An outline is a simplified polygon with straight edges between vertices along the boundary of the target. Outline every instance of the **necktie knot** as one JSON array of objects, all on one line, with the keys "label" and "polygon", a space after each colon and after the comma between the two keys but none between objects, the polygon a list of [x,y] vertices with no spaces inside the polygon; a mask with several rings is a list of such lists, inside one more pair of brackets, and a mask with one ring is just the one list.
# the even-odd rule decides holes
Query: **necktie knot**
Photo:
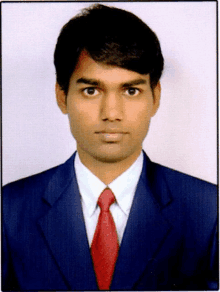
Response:
[{"label": "necktie knot", "polygon": [[111,205],[111,204],[115,202],[115,197],[111,190],[107,188],[107,189],[104,190],[99,197],[98,202],[98,204],[101,209],[101,211],[108,211]]}]

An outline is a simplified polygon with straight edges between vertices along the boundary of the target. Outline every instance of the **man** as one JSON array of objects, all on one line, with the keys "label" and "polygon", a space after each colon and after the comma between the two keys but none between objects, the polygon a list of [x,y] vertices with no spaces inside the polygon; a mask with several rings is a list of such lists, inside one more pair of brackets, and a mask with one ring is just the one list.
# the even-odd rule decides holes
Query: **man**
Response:
[{"label": "man", "polygon": [[151,118],[155,115],[159,106],[161,89],[159,81],[163,70],[163,58],[158,40],[154,32],[144,23],[131,13],[118,9],[101,5],[95,5],[69,21],[63,28],[58,39],[54,56],[57,77],[56,90],[57,103],[64,114],[68,114],[71,131],[77,142],[77,152],[63,164],[40,174],[15,182],[6,186],[3,193],[3,290],[166,290],[202,290],[218,288],[217,279],[216,204],[216,186],[153,163],[142,150],[142,143],[148,131]]}]

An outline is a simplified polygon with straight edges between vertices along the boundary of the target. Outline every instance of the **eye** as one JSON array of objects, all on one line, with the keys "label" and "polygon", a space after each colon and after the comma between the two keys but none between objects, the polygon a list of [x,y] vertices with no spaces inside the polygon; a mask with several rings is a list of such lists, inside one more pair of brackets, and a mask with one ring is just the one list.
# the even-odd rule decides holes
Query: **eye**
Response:
[{"label": "eye", "polygon": [[140,92],[141,91],[137,88],[136,88],[130,87],[132,88],[128,88],[125,90],[125,94],[129,96],[137,96]]},{"label": "eye", "polygon": [[86,88],[85,88],[81,91],[85,94],[84,95],[88,96],[92,96],[93,97],[99,94],[99,91],[94,87],[88,87]]}]

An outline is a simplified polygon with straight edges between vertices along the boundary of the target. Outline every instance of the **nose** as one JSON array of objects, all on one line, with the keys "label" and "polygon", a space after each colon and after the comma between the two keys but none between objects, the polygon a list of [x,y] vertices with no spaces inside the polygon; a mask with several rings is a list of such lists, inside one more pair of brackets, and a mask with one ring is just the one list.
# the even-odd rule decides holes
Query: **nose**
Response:
[{"label": "nose", "polygon": [[113,92],[109,93],[107,93],[103,96],[101,108],[101,117],[103,121],[113,121],[118,120],[118,121],[122,120],[123,112],[123,101],[121,96],[120,95]]}]

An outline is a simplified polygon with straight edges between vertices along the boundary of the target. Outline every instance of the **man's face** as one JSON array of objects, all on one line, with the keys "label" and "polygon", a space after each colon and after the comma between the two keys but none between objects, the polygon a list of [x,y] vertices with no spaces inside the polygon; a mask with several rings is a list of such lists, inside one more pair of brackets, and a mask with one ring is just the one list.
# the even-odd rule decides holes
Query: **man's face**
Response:
[{"label": "man's face", "polygon": [[77,148],[78,152],[103,162],[117,162],[136,154],[139,155],[142,148],[142,143],[148,131],[151,117],[155,114],[159,105],[160,91],[160,84],[158,84],[152,92],[149,75],[142,75],[138,73],[117,67],[95,62],[86,52],[82,52],[75,70],[71,77],[67,97],[57,84],[56,89],[58,104],[63,113],[67,113],[69,118],[71,131],[77,142]]}]

